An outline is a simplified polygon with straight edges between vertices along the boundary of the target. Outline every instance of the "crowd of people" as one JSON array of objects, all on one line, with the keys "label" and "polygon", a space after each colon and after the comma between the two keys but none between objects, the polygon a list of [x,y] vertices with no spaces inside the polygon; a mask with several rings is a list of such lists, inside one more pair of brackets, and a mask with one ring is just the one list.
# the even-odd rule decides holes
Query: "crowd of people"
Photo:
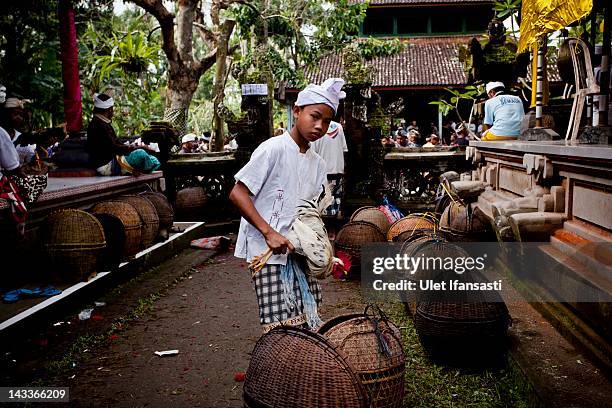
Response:
[{"label": "crowd of people", "polygon": [[[207,131],[200,136],[198,136],[194,133],[185,134],[181,139],[181,147],[177,154],[204,153],[210,151],[210,147],[211,133]],[[233,151],[238,148],[238,144],[234,135],[224,137],[224,151]]]},{"label": "crowd of people", "polygon": [[432,122],[426,127],[419,127],[416,120],[411,121],[410,125],[406,126],[406,122],[402,119],[395,130],[381,139],[381,144],[385,147],[406,147],[410,148],[444,146],[468,146],[470,140],[475,140],[474,136],[478,136],[482,131],[482,125],[477,125],[473,123],[468,126],[464,123],[457,123],[451,120],[445,121],[440,135],[437,127]]}]

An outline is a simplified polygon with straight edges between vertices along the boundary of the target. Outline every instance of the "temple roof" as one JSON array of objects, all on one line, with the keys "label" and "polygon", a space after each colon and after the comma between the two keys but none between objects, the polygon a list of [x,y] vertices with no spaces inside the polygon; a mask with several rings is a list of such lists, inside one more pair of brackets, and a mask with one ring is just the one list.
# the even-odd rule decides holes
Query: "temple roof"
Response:
[{"label": "temple roof", "polygon": [[[373,87],[378,88],[399,88],[403,89],[436,88],[454,85],[462,85],[467,83],[467,76],[458,57],[458,48],[460,44],[466,44],[469,38],[464,37],[447,37],[420,39],[411,39],[400,53],[387,57],[377,57],[365,63],[374,70],[374,76]],[[338,52],[323,57],[318,69],[308,69],[305,74],[309,82],[319,83],[330,77],[343,75],[342,57]]]}]

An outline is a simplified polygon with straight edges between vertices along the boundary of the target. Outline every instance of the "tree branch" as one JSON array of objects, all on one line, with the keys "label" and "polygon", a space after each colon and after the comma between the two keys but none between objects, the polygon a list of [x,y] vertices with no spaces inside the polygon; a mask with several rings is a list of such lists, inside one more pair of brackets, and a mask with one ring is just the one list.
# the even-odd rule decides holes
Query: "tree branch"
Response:
[{"label": "tree branch", "polygon": [[142,8],[147,12],[155,17],[158,21],[162,30],[162,48],[169,61],[177,61],[178,57],[178,53],[174,38],[174,15],[165,8],[161,0],[126,0]]},{"label": "tree branch", "polygon": [[197,31],[201,38],[207,46],[210,49],[214,48],[218,37],[212,31],[202,24],[194,21],[194,25]]}]

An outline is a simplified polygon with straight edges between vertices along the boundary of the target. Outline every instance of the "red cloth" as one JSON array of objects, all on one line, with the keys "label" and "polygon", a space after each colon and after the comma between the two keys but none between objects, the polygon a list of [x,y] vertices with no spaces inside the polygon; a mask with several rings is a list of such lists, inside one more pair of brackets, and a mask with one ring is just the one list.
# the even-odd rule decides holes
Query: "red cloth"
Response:
[{"label": "red cloth", "polygon": [[5,176],[1,176],[0,179],[0,197],[8,201],[11,207],[11,213],[13,220],[19,225],[23,225],[27,218],[27,210],[16,185],[12,180]]},{"label": "red cloth", "polygon": [[60,34],[60,43],[62,67],[62,73],[64,89],[64,107],[66,122],[66,130],[69,132],[77,132],[82,130],[82,111],[81,94],[78,61],[78,52],[77,37],[74,19],[75,13],[68,0],[60,0],[59,14]]}]

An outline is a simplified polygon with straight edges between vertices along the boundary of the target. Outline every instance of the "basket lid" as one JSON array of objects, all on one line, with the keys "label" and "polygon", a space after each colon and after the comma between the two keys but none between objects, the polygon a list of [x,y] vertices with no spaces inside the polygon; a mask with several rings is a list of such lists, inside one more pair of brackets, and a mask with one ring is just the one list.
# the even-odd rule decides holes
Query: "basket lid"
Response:
[{"label": "basket lid", "polygon": [[394,222],[390,227],[387,233],[387,240],[392,241],[400,234],[407,231],[416,231],[420,229],[431,230],[435,231],[436,229],[437,221],[433,215],[426,213],[415,213],[404,217]]},{"label": "basket lid", "polygon": [[361,207],[353,213],[349,221],[362,221],[369,222],[375,225],[385,234],[386,234],[391,225],[387,217],[381,210],[376,207]]},{"label": "basket lid", "polygon": [[333,324],[329,324],[321,333],[342,351],[348,360],[358,372],[366,372],[377,371],[404,365],[404,353],[399,329],[389,320],[362,314],[342,316]]},{"label": "basket lid", "polygon": [[244,399],[247,406],[282,407],[368,407],[368,394],[351,365],[339,351],[322,335],[295,327],[281,326],[272,330],[260,338],[254,348],[246,375],[244,387]]},{"label": "basket lid", "polygon": [[45,224],[43,245],[58,248],[75,246],[81,248],[99,248],[105,246],[105,237],[103,228],[99,221],[93,216],[85,211],[74,209],[62,209],[53,212],[47,216]]},{"label": "basket lid", "polygon": [[384,233],[375,225],[369,222],[363,221],[351,221],[343,226],[338,232],[335,239],[334,244],[343,247],[359,247],[364,244],[376,242],[384,242],[386,241]]}]

